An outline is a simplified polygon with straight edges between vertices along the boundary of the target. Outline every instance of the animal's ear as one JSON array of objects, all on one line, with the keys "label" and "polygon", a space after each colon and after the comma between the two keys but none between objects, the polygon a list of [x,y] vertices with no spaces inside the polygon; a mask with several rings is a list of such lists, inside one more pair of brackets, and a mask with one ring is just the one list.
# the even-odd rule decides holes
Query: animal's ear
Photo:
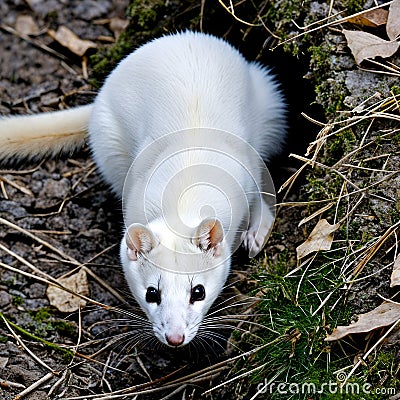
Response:
[{"label": "animal's ear", "polygon": [[221,253],[220,245],[224,239],[224,231],[221,223],[218,219],[214,218],[207,218],[200,223],[196,230],[194,238],[192,242],[202,250],[205,251],[212,249],[215,256],[219,256]]},{"label": "animal's ear", "polygon": [[125,238],[128,249],[128,257],[133,261],[137,261],[138,254],[144,254],[149,252],[157,245],[157,241],[152,231],[145,226],[141,224],[136,223],[129,226],[126,231]]}]

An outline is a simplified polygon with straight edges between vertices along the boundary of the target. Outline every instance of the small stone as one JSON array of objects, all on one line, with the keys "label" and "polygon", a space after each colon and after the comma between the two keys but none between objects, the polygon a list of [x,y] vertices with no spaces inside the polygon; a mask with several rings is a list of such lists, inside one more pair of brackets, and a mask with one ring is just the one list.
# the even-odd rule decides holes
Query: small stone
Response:
[{"label": "small stone", "polygon": [[0,291],[0,309],[2,309],[11,304],[12,302],[12,296],[8,293],[5,291]]},{"label": "small stone", "polygon": [[59,181],[50,179],[46,181],[41,192],[40,192],[39,196],[43,198],[64,199],[67,195],[70,190],[70,181],[65,178],[58,180]]}]

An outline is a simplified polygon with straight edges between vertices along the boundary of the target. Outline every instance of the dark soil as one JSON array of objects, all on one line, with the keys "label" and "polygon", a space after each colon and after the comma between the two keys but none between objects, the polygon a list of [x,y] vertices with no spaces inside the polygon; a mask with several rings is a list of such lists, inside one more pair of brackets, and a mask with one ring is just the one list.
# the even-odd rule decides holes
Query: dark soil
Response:
[{"label": "dark soil", "polygon": [[[0,273],[0,311],[14,327],[7,327],[2,319],[0,323],[0,396],[1,400],[12,399],[23,390],[46,375],[51,370],[54,375],[24,398],[29,399],[61,398],[107,392],[156,379],[184,366],[185,373],[210,363],[206,356],[195,353],[188,356],[193,349],[171,352],[158,345],[148,346],[143,349],[134,348],[135,340],[130,341],[126,324],[115,328],[118,323],[101,324],[108,320],[124,317],[90,304],[79,313],[64,314],[52,307],[46,295],[46,284],[2,267]],[[71,158],[13,165],[1,171],[0,217],[31,233],[33,238],[1,223],[0,228],[0,244],[53,277],[60,277],[80,264],[85,264],[96,278],[89,277],[90,297],[104,304],[117,306],[120,302],[99,282],[103,281],[129,298],[120,268],[117,244],[120,240],[122,220],[119,203],[102,182],[91,161],[89,152],[85,149]],[[63,61],[39,47],[31,44],[14,34],[0,30],[0,114],[37,113],[92,102],[95,92],[83,76],[80,59],[62,49],[44,32],[33,39],[62,53],[68,60]],[[30,14],[40,29],[65,25],[81,38],[101,43],[98,38],[102,36],[114,36],[105,23],[94,22],[115,16],[123,18],[128,1],[85,1],[4,1],[0,3],[1,24],[14,27],[18,16]],[[75,348],[80,330],[80,344],[96,339],[92,344],[79,348],[79,353],[91,355],[105,347],[102,338],[111,346],[93,357],[96,361],[90,362],[79,356],[67,360],[63,352],[50,349],[37,340],[18,330],[15,326],[52,343]],[[5,251],[0,249],[1,263],[31,273],[31,269]],[[30,356],[15,340],[17,335],[42,363]],[[111,336],[124,333],[120,345],[112,344]],[[38,242],[38,238],[60,250],[58,254]],[[123,303],[122,308],[127,311],[129,305]]]},{"label": "dark soil", "polygon": [[[0,308],[2,316],[0,323],[0,399],[10,400],[52,371],[47,380],[26,395],[26,399],[68,398],[110,392],[160,379],[162,383],[168,375],[174,373],[173,378],[199,370],[225,358],[224,343],[204,348],[190,346],[184,350],[172,351],[154,341],[137,348],[135,336],[130,336],[129,325],[123,322],[114,322],[114,318],[125,318],[124,313],[114,312],[89,303],[81,312],[63,313],[50,305],[46,292],[47,284],[26,275],[33,272],[28,263],[56,279],[84,264],[91,272],[89,277],[90,297],[108,306],[119,306],[126,311],[133,307],[119,264],[118,245],[122,229],[121,205],[102,181],[91,160],[87,148],[79,153],[56,160],[22,163],[11,160],[7,167],[0,171],[0,244],[5,247],[0,249]],[[4,29],[0,30],[0,115],[36,113],[90,103],[95,95],[95,90],[84,77],[81,60],[57,44],[46,33],[47,29],[65,25],[80,37],[101,44],[100,38],[114,36],[102,19],[116,16],[123,18],[128,1],[107,0],[65,1],[7,1],[0,2],[0,22],[3,27],[15,27],[17,18],[23,15],[31,15],[41,32],[32,38],[36,45]],[[67,348],[75,351],[79,343],[78,353],[72,359],[61,350]],[[207,388],[211,381],[208,376],[197,382],[197,386]],[[62,54],[66,61],[45,50],[44,44]],[[121,297],[114,296],[105,284],[121,293]],[[18,339],[34,354],[35,359],[19,344]],[[42,339],[59,346],[52,348],[45,344]],[[200,390],[191,388],[190,394]],[[113,340],[113,335],[118,335],[119,340]],[[25,231],[18,230],[11,223]],[[122,297],[127,303],[121,304]],[[148,398],[153,398],[151,390]]]}]

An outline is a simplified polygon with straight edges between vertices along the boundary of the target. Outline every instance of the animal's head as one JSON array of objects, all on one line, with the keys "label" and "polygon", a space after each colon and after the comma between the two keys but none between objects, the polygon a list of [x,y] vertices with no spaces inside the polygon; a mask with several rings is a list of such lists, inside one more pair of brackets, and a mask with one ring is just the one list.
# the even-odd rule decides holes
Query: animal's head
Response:
[{"label": "animal's head", "polygon": [[175,347],[185,345],[194,338],[204,317],[224,286],[230,267],[229,249],[224,239],[224,230],[219,220],[211,217],[201,222],[198,227],[194,229],[190,238],[181,238],[173,234],[164,224],[156,223],[151,223],[147,226],[139,224],[131,224],[126,231],[121,246],[121,257],[127,281],[134,296],[141,307],[146,313],[152,325],[155,336],[163,343]]}]

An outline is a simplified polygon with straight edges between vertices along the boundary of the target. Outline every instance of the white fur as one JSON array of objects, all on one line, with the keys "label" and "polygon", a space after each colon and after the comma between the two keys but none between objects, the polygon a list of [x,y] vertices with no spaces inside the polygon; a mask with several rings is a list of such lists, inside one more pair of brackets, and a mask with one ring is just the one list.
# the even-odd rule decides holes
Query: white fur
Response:
[{"label": "white fur", "polygon": [[15,157],[18,158],[39,159],[44,156],[55,155],[61,152],[66,153],[75,151],[83,145],[87,131],[89,117],[92,107],[91,105],[87,105],[57,112],[51,112],[34,115],[28,115],[13,117],[0,118],[0,160],[11,160]]},{"label": "white fur", "polygon": [[[154,332],[160,341],[174,345],[183,345],[193,339],[203,318],[221,291],[230,270],[230,257],[241,238],[252,256],[261,250],[274,218],[266,202],[259,194],[263,189],[262,165],[258,153],[266,160],[280,150],[285,135],[285,106],[277,84],[266,69],[255,63],[249,63],[225,41],[203,34],[186,32],[163,37],[142,46],[121,62],[108,78],[92,106],[26,118],[17,117],[0,120],[0,157],[38,156],[64,148],[68,150],[78,147],[83,141],[87,123],[89,123],[89,140],[95,160],[103,176],[123,202],[126,229],[121,244],[121,259],[126,278],[133,294],[153,325]],[[146,302],[146,292],[149,287],[158,288],[161,294],[161,303]],[[205,286],[205,300],[191,301],[191,289],[199,285]]]},{"label": "white fur", "polygon": [[125,179],[132,162],[140,151],[155,140],[166,134],[188,128],[199,127],[209,127],[235,133],[257,150],[266,159],[280,151],[284,139],[285,125],[283,98],[274,79],[266,69],[255,63],[249,63],[228,43],[215,37],[198,33],[186,32],[157,39],[139,48],[121,62],[110,75],[96,99],[89,126],[91,146],[96,160],[105,177],[111,184],[117,194],[121,194]]},{"label": "white fur", "polygon": [[[242,147],[236,143],[241,140],[249,144],[266,159],[279,151],[284,138],[285,124],[283,100],[275,82],[266,69],[254,63],[248,63],[237,51],[224,41],[208,35],[186,32],[157,39],[138,49],[119,64],[107,80],[96,100],[89,127],[90,141],[96,161],[105,178],[117,194],[123,197],[126,225],[137,223],[147,225],[159,244],[135,261],[128,257],[129,250],[124,237],[121,243],[121,258],[126,278],[132,292],[152,323],[156,336],[165,343],[168,336],[184,336],[184,344],[188,343],[195,335],[204,316],[222,289],[230,269],[230,255],[246,213],[242,198],[237,199],[235,185],[223,184],[228,197],[218,194],[218,186],[224,178],[223,172],[210,175],[206,166],[228,170],[245,193],[258,193],[261,187],[250,180],[242,168],[220,153],[225,152],[240,160],[254,172],[257,166],[252,153],[242,154]],[[265,237],[272,224],[273,218],[268,206],[263,203],[251,209],[250,229],[242,235],[251,253],[256,254],[263,246]],[[218,256],[209,251],[205,252],[193,244],[195,229],[205,217],[217,217],[221,222],[226,236]],[[205,300],[189,304],[190,288],[202,283],[207,291]],[[161,290],[161,305],[145,302],[146,290],[150,285]],[[218,134],[214,128],[238,137],[232,141],[223,133]],[[227,210],[227,205],[238,211],[233,217]],[[180,148],[198,148],[179,153]],[[189,129],[190,133],[170,134]],[[211,147],[211,151],[201,150],[201,146]],[[181,196],[185,188],[194,187]],[[257,184],[263,177],[255,176]],[[198,127],[202,128],[200,134],[195,134]],[[174,179],[174,174],[179,173],[179,179]],[[206,181],[205,185],[197,184]]]}]

